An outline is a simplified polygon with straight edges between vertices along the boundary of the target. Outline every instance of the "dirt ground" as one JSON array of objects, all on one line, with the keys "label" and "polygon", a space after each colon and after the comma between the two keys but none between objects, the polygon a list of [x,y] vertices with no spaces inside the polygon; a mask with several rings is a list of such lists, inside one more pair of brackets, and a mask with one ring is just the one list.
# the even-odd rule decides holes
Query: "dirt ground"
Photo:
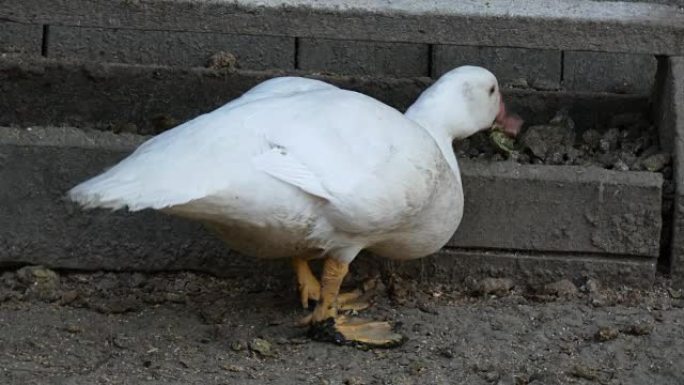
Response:
[{"label": "dirt ground", "polygon": [[398,330],[409,338],[403,346],[392,349],[365,349],[308,340],[305,330],[292,324],[307,312],[299,308],[292,281],[223,279],[188,272],[147,274],[135,273],[57,273],[38,267],[28,267],[15,271],[5,271],[0,277],[0,384],[448,384],[546,385],[551,384],[684,384],[684,294],[670,288],[662,278],[653,290],[602,290],[599,282],[591,280],[577,285],[564,281],[541,288],[519,288],[506,279],[468,282],[468,289],[422,284],[393,277],[384,277],[375,294],[375,303],[363,316],[396,321]]}]

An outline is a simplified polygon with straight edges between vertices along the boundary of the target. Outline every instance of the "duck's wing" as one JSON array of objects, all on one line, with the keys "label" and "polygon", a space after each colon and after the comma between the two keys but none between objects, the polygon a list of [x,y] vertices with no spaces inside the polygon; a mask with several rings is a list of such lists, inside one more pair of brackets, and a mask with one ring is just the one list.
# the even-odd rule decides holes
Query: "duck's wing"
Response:
[{"label": "duck's wing", "polygon": [[[98,207],[116,209],[127,207],[132,211],[148,208],[159,209],[182,204],[207,196],[220,190],[230,188],[230,179],[236,177],[236,166],[242,162],[241,155],[249,156],[260,148],[259,140],[245,124],[246,114],[254,113],[254,107],[243,113],[245,105],[273,98],[283,99],[296,94],[322,90],[338,90],[336,86],[317,80],[298,77],[278,77],[263,82],[251,89],[240,97],[209,113],[202,115],[157,136],[144,143],[132,154],[106,172],[78,185],[67,193],[70,198],[87,208]],[[243,168],[240,172],[249,171]]]},{"label": "duck's wing", "polygon": [[[430,200],[446,164],[434,139],[424,130],[395,110],[372,98],[355,92],[339,90],[335,92],[322,91],[314,94],[292,97],[300,108],[284,114],[292,125],[258,123],[258,127],[267,127],[262,133],[268,144],[269,150],[253,158],[254,167],[280,180],[300,188],[310,194],[329,201],[326,212],[336,228],[352,233],[372,232],[379,229],[385,230],[405,224],[405,219],[420,211]],[[304,111],[316,111],[304,115]]]},{"label": "duck's wing", "polygon": [[277,200],[281,184],[266,183],[263,178],[272,178],[299,189],[307,196],[322,200],[327,218],[335,228],[352,233],[362,233],[399,226],[431,199],[438,174],[440,152],[430,136],[397,111],[369,97],[348,91],[326,89],[299,93],[290,96],[266,98],[229,109],[216,111],[199,117],[146,142],[127,158],[106,172],[72,189],[69,196],[86,207],[127,208],[134,211],[147,208],[162,209],[233,192],[241,194],[262,193],[268,188],[267,196]]}]

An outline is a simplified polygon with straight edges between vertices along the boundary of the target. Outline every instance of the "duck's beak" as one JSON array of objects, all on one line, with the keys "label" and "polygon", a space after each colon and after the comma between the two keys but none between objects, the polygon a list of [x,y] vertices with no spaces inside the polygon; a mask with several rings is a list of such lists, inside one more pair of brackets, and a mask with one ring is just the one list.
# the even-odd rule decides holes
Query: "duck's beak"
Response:
[{"label": "duck's beak", "polygon": [[504,102],[501,99],[500,104],[499,112],[497,115],[493,127],[500,127],[504,133],[511,137],[516,137],[519,133],[521,129],[522,125],[524,121],[517,115],[513,114],[511,115],[507,114]]}]

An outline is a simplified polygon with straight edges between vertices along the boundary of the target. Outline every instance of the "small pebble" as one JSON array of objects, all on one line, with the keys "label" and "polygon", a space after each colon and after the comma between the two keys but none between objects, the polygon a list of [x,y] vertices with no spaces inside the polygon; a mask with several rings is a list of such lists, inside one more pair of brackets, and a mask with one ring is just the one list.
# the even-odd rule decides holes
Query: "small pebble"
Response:
[{"label": "small pebble", "polygon": [[617,171],[627,171],[630,169],[628,165],[621,159],[618,159],[613,165],[613,169]]},{"label": "small pebble", "polygon": [[241,366],[230,364],[225,363],[220,366],[224,369],[231,372],[240,372],[244,371],[244,368]]},{"label": "small pebble", "polygon": [[79,294],[78,292],[74,290],[69,290],[71,291],[65,291],[62,295],[60,300],[60,304],[65,305],[71,304],[72,303],[78,298]]},{"label": "small pebble", "polygon": [[206,65],[207,68],[218,70],[223,70],[234,71],[237,66],[237,59],[232,53],[224,51],[216,53],[210,57]]},{"label": "small pebble", "polygon": [[652,324],[645,322],[636,324],[630,325],[623,329],[622,330],[623,333],[636,336],[642,336],[651,334],[654,328]]},{"label": "small pebble", "polygon": [[598,371],[597,370],[581,364],[577,364],[567,373],[574,377],[585,379],[591,381],[598,381],[599,379]]},{"label": "small pebble", "polygon": [[593,278],[589,278],[583,286],[586,292],[591,293],[598,293],[600,290],[600,285],[599,281]]},{"label": "small pebble", "polygon": [[514,286],[513,280],[506,278],[486,278],[479,281],[475,286],[475,290],[478,294],[485,295],[503,295],[508,293]]},{"label": "small pebble", "polygon": [[642,160],[641,164],[645,170],[652,172],[656,172],[661,171],[664,167],[670,163],[671,159],[670,154],[660,153],[658,154],[652,155]]},{"label": "small pebble", "polygon": [[270,342],[264,339],[259,338],[255,338],[249,343],[249,347],[251,351],[258,353],[261,357],[271,357],[275,356],[275,353]]},{"label": "small pebble", "polygon": [[365,382],[361,379],[357,377],[353,377],[346,379],[344,382],[345,385],[365,385]]},{"label": "small pebble", "polygon": [[555,295],[559,297],[571,297],[577,295],[578,291],[577,287],[573,283],[567,279],[562,280],[558,281],[545,285],[544,290],[545,294]]},{"label": "small pebble", "polygon": [[602,327],[596,332],[595,337],[595,339],[600,342],[604,342],[616,339],[619,335],[620,331],[617,328],[613,327]]}]

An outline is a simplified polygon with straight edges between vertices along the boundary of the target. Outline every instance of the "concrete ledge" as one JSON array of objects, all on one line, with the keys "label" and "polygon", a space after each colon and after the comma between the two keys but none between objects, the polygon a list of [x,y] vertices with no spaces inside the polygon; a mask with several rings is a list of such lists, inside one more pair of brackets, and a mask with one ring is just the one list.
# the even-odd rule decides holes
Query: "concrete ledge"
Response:
[{"label": "concrete ledge", "polygon": [[25,23],[70,26],[256,34],[280,36],[466,45],[624,52],[671,55],[684,55],[684,9],[671,5],[636,2],[632,3],[607,1],[599,2],[584,0],[550,2],[543,0],[490,0],[484,5],[479,1],[460,1],[440,0],[427,2],[405,1],[381,2],[334,0],[324,2],[308,0],[239,0],[235,1],[151,0],[132,1],[124,0],[6,0],[0,10],[0,19]]},{"label": "concrete ledge", "polygon": [[298,44],[298,69],[318,72],[342,74],[387,76],[400,78],[410,77],[429,76],[429,46],[425,44],[397,43],[384,43],[364,41],[321,39],[301,38]]},{"label": "concrete ledge", "polygon": [[[6,58],[0,61],[0,125],[63,125],[132,131],[140,133],[154,133],[213,109],[238,96],[257,83],[271,77],[290,73],[314,77],[348,88],[365,93],[401,110],[407,108],[432,81],[425,77],[400,79],[373,77],[328,76],[286,72],[237,71],[233,72],[218,71],[200,68],[180,69],[158,66],[123,65],[119,64],[67,62],[50,60],[28,60]],[[646,111],[648,107],[648,95],[619,95],[600,93],[537,92],[530,90],[506,90],[505,96],[510,108],[523,116],[529,124],[545,123],[562,107],[568,108],[578,126],[606,125],[615,114]]]},{"label": "concrete ledge", "polygon": [[564,53],[563,88],[570,90],[595,91],[603,91],[617,93],[647,93],[651,91],[656,73],[656,59],[653,55],[614,54],[580,51],[569,51]]},{"label": "concrete ledge", "polygon": [[48,57],[61,59],[137,64],[152,64],[187,67],[204,67],[211,56],[219,52],[230,52],[236,57],[240,68],[261,70],[266,69],[294,69],[295,53],[295,38],[274,36],[165,31],[132,30],[52,26],[50,30],[48,53]]},{"label": "concrete ledge", "polygon": [[655,258],[659,255],[661,220],[661,197],[662,175],[645,172],[621,172],[574,166],[536,166],[502,162],[489,164],[485,163],[461,162],[466,200],[463,223],[448,245],[464,248],[479,248],[544,252],[586,253],[648,256]]},{"label": "concrete ledge", "polygon": [[419,260],[397,263],[374,257],[360,257],[355,268],[363,272],[383,271],[430,282],[462,283],[466,278],[495,277],[512,277],[518,286],[535,287],[562,279],[569,279],[580,285],[589,277],[597,278],[607,287],[620,287],[624,286],[648,288],[653,286],[657,262],[651,258],[604,258],[579,254],[570,255],[562,254],[533,254],[521,252],[511,252],[496,250],[466,250],[455,248],[446,248],[433,256]]},{"label": "concrete ledge", "polygon": [[[85,212],[63,199],[65,191],[83,179],[95,175],[121,158],[145,138],[137,136],[54,127],[47,129],[35,128],[31,130],[0,128],[0,199],[7,204],[0,205],[0,266],[33,263],[68,269],[147,270],[187,269],[217,272],[227,275],[268,268],[266,264],[247,258],[238,258],[198,224],[151,212],[135,214],[97,210]],[[510,249],[519,249],[522,255],[535,254],[554,262],[555,274],[576,274],[567,269],[575,264],[578,257],[607,266],[614,260],[619,265],[627,262],[635,274],[651,275],[658,249],[660,188],[660,175],[644,173],[613,173],[602,170],[582,170],[574,167],[516,167],[506,164],[489,165],[465,163],[462,167],[468,200],[463,223],[452,243],[468,255],[518,255]],[[488,263],[475,263],[467,269],[485,269]],[[525,270],[533,274],[532,261]],[[491,252],[480,251],[491,247]]]}]

